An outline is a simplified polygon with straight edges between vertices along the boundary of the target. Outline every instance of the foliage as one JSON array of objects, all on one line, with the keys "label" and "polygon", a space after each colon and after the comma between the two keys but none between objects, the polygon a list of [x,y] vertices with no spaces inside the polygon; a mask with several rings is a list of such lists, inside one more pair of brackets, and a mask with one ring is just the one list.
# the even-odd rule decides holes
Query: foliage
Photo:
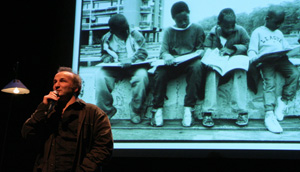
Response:
[{"label": "foliage", "polygon": [[[285,11],[285,20],[280,29],[284,34],[288,34],[292,31],[296,30],[300,31],[300,0],[295,0],[292,2],[284,2],[278,5],[281,9]],[[246,13],[242,13],[236,14],[237,18],[237,24],[241,25],[242,26],[247,30],[249,34],[251,34],[253,30],[262,25],[264,25],[266,13],[268,9],[270,6],[269,7],[259,8],[255,8],[252,12],[248,14]],[[211,30],[211,29],[217,22],[217,16],[212,16],[199,21],[199,23],[203,28],[206,32]]]}]

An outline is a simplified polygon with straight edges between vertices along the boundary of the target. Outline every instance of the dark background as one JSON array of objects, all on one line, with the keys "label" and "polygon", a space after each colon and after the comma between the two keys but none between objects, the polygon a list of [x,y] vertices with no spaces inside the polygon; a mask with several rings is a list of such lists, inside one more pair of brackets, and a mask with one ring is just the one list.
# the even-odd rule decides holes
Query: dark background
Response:
[{"label": "dark background", "polygon": [[[35,157],[34,149],[27,145],[21,137],[20,131],[23,123],[34,111],[38,104],[42,101],[42,97],[52,89],[52,80],[59,66],[67,66],[71,67],[72,63],[75,8],[75,0],[19,0],[15,1],[6,1],[2,2],[2,36],[2,40],[4,47],[2,50],[1,75],[1,89],[13,79],[16,77],[16,65],[19,61],[17,76],[30,91],[29,95],[13,95],[0,92],[1,108],[0,136],[1,154],[4,158],[2,164],[1,171],[6,172],[22,171],[24,172],[31,171]],[[299,151],[270,151],[206,150],[152,150],[148,151],[130,150],[121,152],[117,150],[110,163],[104,166],[104,171],[204,171],[297,171],[300,169],[299,160]],[[7,125],[7,131],[6,144],[3,144]]]}]

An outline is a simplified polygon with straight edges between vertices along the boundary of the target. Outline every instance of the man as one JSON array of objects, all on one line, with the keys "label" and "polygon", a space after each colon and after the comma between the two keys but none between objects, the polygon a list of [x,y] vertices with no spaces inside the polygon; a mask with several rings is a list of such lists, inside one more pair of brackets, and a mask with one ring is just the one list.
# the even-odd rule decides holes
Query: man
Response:
[{"label": "man", "polygon": [[171,12],[172,17],[176,24],[172,27],[167,28],[164,34],[163,40],[161,48],[160,57],[164,60],[165,66],[158,66],[154,74],[154,82],[153,105],[153,111],[154,115],[151,124],[158,127],[163,126],[163,112],[164,98],[166,97],[167,85],[169,80],[177,77],[182,74],[186,74],[186,80],[187,84],[186,91],[186,95],[184,101],[184,112],[182,120],[182,126],[189,127],[193,124],[193,115],[194,109],[201,87],[203,68],[200,58],[196,58],[175,66],[174,63],[175,58],[179,56],[203,50],[203,44],[205,37],[202,27],[194,23],[190,23],[189,18],[190,11],[188,5],[184,2],[180,1],[172,5]]},{"label": "man", "polygon": [[101,165],[111,158],[113,147],[113,141],[110,122],[106,114],[99,108],[95,105],[87,103],[78,98],[81,88],[81,80],[78,74],[73,73],[71,68],[61,67],[55,76],[53,81],[53,90],[49,94],[44,96],[42,103],[38,106],[36,110],[24,124],[22,130],[22,136],[32,143],[40,143],[38,151],[39,152],[34,167],[34,171],[52,172],[56,171],[74,171],[78,172],[85,171],[101,171]]},{"label": "man", "polygon": [[143,61],[147,58],[148,54],[144,47],[145,45],[145,40],[142,34],[136,30],[130,30],[127,20],[122,14],[116,14],[110,18],[109,23],[110,32],[104,35],[102,39],[102,44],[101,58],[104,63],[120,63],[122,67],[101,67],[96,74],[95,86],[96,90],[95,96],[96,98],[96,105],[105,111],[110,119],[116,114],[117,110],[113,105],[112,91],[116,82],[125,78],[130,78],[130,82],[132,91],[132,99],[129,105],[130,107],[130,116],[131,122],[135,124],[140,123],[143,109],[143,104],[146,98],[146,92],[149,82],[147,69],[149,65],[133,65],[131,64]]}]

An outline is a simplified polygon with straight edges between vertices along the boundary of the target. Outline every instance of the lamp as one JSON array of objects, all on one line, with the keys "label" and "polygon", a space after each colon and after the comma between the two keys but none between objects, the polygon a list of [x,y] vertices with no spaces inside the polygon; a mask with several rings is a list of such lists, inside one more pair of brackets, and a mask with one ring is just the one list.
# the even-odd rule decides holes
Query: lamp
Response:
[{"label": "lamp", "polygon": [[14,79],[4,87],[1,91],[3,92],[15,94],[29,94],[30,92],[30,91],[21,81],[17,79]]},{"label": "lamp", "polygon": [[[14,79],[4,87],[1,91],[4,92],[14,94],[29,94],[29,89],[18,79]],[[4,162],[5,150],[7,138],[8,131],[8,127],[9,125],[12,108],[13,100],[14,96],[11,96],[10,106],[5,129],[3,142],[2,147],[2,151],[0,165],[0,171],[2,171],[4,167],[3,166]],[[15,72],[16,78],[17,78],[18,65],[19,63],[18,61],[16,65]]]},{"label": "lamp", "polygon": [[[29,94],[30,92],[30,91],[19,79],[14,79],[4,87],[1,91],[4,92],[14,94]],[[20,62],[17,62],[16,71],[15,70],[16,74],[16,78],[17,78],[18,63]]]}]

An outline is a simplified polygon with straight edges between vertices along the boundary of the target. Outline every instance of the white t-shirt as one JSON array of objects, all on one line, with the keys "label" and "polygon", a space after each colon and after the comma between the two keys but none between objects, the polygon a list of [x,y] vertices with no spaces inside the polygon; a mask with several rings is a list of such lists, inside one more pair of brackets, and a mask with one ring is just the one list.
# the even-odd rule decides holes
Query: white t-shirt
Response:
[{"label": "white t-shirt", "polygon": [[248,55],[251,61],[255,60],[262,55],[268,53],[285,50],[290,48],[289,44],[288,43],[285,39],[283,33],[279,30],[278,29],[274,31],[271,30],[264,26],[261,26],[256,29],[253,32],[251,36],[248,51]]}]

